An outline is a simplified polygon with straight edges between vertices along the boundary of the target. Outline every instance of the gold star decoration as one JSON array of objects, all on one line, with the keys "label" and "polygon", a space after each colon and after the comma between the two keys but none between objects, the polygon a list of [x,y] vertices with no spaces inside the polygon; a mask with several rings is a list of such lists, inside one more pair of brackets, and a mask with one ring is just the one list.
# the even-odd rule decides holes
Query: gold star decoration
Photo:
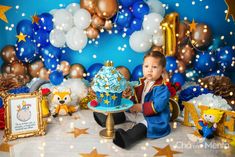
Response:
[{"label": "gold star decoration", "polygon": [[101,98],[104,98],[104,94],[102,92],[100,95]]},{"label": "gold star decoration", "polygon": [[10,148],[12,146],[6,143],[2,143],[0,146],[0,152],[10,152]]},{"label": "gold star decoration", "polygon": [[105,157],[109,155],[105,154],[98,154],[96,149],[93,150],[89,153],[81,153],[80,156],[83,157]]},{"label": "gold star decoration", "polygon": [[114,74],[117,72],[114,70],[112,70],[111,73]]},{"label": "gold star decoration", "polygon": [[179,152],[177,151],[171,150],[170,145],[168,145],[163,148],[161,148],[153,146],[153,148],[157,150],[158,152],[153,156],[155,157],[160,156],[173,157],[173,154],[179,154],[183,152]]},{"label": "gold star decoration", "polygon": [[0,5],[0,19],[7,23],[8,23],[7,17],[6,17],[5,13],[10,9],[12,8],[10,6],[6,6]]},{"label": "gold star decoration", "polygon": [[109,93],[105,93],[106,97],[107,96],[111,95]]},{"label": "gold star decoration", "polygon": [[119,75],[117,79],[119,82],[121,79],[121,77]]},{"label": "gold star decoration", "polygon": [[33,16],[32,17],[32,21],[33,25],[34,23],[39,24],[39,22],[40,18],[36,15],[35,15]]},{"label": "gold star decoration", "polygon": [[190,30],[190,32],[194,31],[196,28],[197,23],[195,23],[194,18],[192,22],[192,23],[189,24]]},{"label": "gold star decoration", "polygon": [[25,38],[26,38],[27,35],[24,35],[21,31],[20,34],[16,36],[18,39],[18,43],[22,41],[26,42]]},{"label": "gold star decoration", "polygon": [[112,98],[112,100],[116,100],[117,98],[118,97],[114,95],[110,98]]},{"label": "gold star decoration", "polygon": [[75,134],[74,135],[75,138],[83,134],[88,134],[87,129],[88,131],[88,128],[82,129],[78,128],[74,128],[74,131],[68,132],[69,133]]},{"label": "gold star decoration", "polygon": [[233,19],[234,23],[235,21],[235,1],[233,0],[225,0],[225,2],[228,8],[227,9],[226,19],[227,21],[230,15],[231,15]]},{"label": "gold star decoration", "polygon": [[104,100],[104,103],[108,105],[109,103],[109,101],[108,100]]}]

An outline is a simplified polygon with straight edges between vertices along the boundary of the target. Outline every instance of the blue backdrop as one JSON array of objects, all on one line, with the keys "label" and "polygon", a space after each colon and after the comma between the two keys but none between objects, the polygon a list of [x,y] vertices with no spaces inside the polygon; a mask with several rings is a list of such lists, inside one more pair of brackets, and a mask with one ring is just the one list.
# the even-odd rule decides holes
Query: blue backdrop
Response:
[{"label": "blue backdrop", "polygon": [[[116,66],[119,65],[124,65],[132,71],[134,67],[142,63],[143,53],[137,53],[132,50],[129,45],[129,36],[123,38],[121,34],[115,34],[101,33],[97,44],[93,43],[87,45],[85,49],[83,49],[82,53],[71,51],[70,49],[66,49],[66,54],[63,55],[63,59],[69,61],[71,64],[76,63],[80,63],[85,66],[86,70],[92,63],[102,63],[106,60],[113,60]],[[213,37],[219,37],[224,36],[224,40],[230,45],[235,45],[235,26],[234,22],[230,16],[229,22],[225,20],[226,12],[224,11],[228,8],[223,0],[193,0],[195,1],[187,0],[159,0],[166,5],[166,13],[174,11],[179,12],[181,20],[186,17],[190,22],[193,18],[197,23],[205,23],[209,25],[212,29],[213,33]],[[27,19],[31,20],[31,16],[35,14],[40,14],[44,12],[48,12],[53,9],[62,8],[73,2],[79,3],[79,0],[11,0],[1,0],[0,5],[4,5],[13,7],[6,13],[9,24],[5,23],[0,19],[0,49],[2,49],[5,45],[10,44],[16,44],[16,31],[15,29],[18,22],[23,19]],[[117,50],[125,46],[126,47],[124,51]],[[0,59],[0,65],[4,62]],[[10,27],[12,30],[8,31]]]}]

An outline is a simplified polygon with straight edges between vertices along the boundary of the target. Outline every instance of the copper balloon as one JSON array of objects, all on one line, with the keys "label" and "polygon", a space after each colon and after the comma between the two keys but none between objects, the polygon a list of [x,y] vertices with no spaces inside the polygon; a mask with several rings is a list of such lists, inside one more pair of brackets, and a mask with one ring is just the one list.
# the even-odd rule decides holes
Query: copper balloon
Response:
[{"label": "copper balloon", "polygon": [[15,61],[17,62],[13,62],[11,65],[11,73],[17,75],[25,75],[27,73],[27,69],[25,65],[23,63],[19,62]]},{"label": "copper balloon", "polygon": [[184,73],[186,69],[186,65],[185,64],[182,60],[178,60],[178,64],[177,62],[178,66],[178,70],[180,73]]},{"label": "copper balloon", "polygon": [[11,72],[11,64],[4,63],[2,66],[1,71],[2,69],[2,73],[5,73],[10,74]]},{"label": "copper balloon", "polygon": [[96,0],[80,0],[80,7],[85,9],[89,11],[91,13],[89,14],[94,14],[95,12]]},{"label": "copper balloon", "polygon": [[71,66],[69,76],[71,78],[83,78],[83,75],[85,71],[84,67],[80,64],[75,64]]},{"label": "copper balloon", "polygon": [[3,60],[8,63],[11,63],[18,60],[16,56],[15,49],[15,47],[11,45],[8,45],[4,47],[1,52]]},{"label": "copper balloon", "polygon": [[107,30],[111,30],[113,27],[113,25],[111,20],[106,20],[105,23],[104,28]]},{"label": "copper balloon", "polygon": [[91,39],[96,39],[97,38],[99,34],[99,30],[96,30],[98,29],[91,27],[93,26],[89,26],[86,30],[87,37]]},{"label": "copper balloon", "polygon": [[181,60],[187,65],[191,63],[193,58],[195,54],[194,49],[188,45],[185,45],[179,48],[177,56],[178,60]]},{"label": "copper balloon", "polygon": [[27,83],[31,81],[29,80],[31,80],[29,75],[25,75],[24,78],[24,82]]},{"label": "copper balloon", "polygon": [[105,21],[100,17],[98,15],[94,14],[92,17],[92,22],[91,23],[92,27],[98,29],[102,29],[105,24]]},{"label": "copper balloon", "polygon": [[40,78],[45,80],[49,80],[49,76],[50,72],[45,68],[43,68],[45,67],[41,68],[39,72],[39,76]]},{"label": "copper balloon", "polygon": [[61,61],[60,64],[60,69],[63,73],[64,76],[69,74],[70,70],[70,66],[69,62],[65,61]]},{"label": "copper balloon", "polygon": [[192,39],[192,44],[196,46],[198,48],[202,48],[202,49],[207,47],[208,46],[209,46],[212,41],[212,32],[209,26],[205,24],[200,23],[202,24],[196,24],[196,29],[192,31],[191,37]]},{"label": "copper balloon", "polygon": [[95,9],[98,16],[103,17],[101,18],[109,19],[115,15],[118,9],[118,5],[117,0],[97,0],[96,7],[96,9]]},{"label": "copper balloon", "polygon": [[188,35],[190,34],[188,25],[186,23],[182,22],[180,22],[179,27],[178,43],[179,44],[185,44],[186,43],[188,39]]},{"label": "copper balloon", "polygon": [[30,75],[30,76],[35,77],[39,77],[39,72],[42,67],[44,67],[44,65],[42,61],[37,61],[28,65],[28,71]]},{"label": "copper balloon", "polygon": [[131,76],[129,69],[124,66],[119,66],[115,68],[124,76],[124,78],[128,81],[130,81],[130,76],[131,78],[130,74]]}]

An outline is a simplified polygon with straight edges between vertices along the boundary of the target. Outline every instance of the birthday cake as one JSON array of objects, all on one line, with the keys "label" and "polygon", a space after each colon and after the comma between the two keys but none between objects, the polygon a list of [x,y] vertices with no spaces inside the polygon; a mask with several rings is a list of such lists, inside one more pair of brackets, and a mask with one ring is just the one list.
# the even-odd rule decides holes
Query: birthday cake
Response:
[{"label": "birthday cake", "polygon": [[121,105],[122,93],[126,88],[127,84],[126,80],[123,75],[118,72],[113,66],[113,65],[112,61],[108,61],[105,63],[105,67],[104,65],[95,76],[92,82],[91,88],[96,92],[97,99],[98,103],[98,106],[107,107],[115,107]]}]

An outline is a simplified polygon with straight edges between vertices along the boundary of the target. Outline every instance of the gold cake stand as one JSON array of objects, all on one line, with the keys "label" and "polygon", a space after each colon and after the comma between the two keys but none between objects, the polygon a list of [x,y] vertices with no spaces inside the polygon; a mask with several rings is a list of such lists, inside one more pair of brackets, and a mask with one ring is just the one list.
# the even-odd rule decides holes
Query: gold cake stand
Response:
[{"label": "gold cake stand", "polygon": [[89,102],[87,107],[96,112],[102,113],[107,115],[106,124],[106,128],[101,130],[99,134],[100,134],[101,137],[108,139],[113,139],[115,134],[114,123],[113,117],[113,113],[117,113],[126,111],[127,110],[131,107],[133,106],[133,102],[128,99],[124,99],[124,97],[121,102],[121,105],[117,107],[110,108],[100,107],[91,107]]}]

